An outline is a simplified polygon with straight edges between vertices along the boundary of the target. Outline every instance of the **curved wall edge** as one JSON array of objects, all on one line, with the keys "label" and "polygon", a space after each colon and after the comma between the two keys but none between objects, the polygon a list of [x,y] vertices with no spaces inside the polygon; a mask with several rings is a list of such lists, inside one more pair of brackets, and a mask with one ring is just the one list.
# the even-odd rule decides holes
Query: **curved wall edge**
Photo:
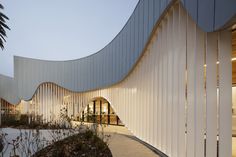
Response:
[{"label": "curved wall edge", "polygon": [[[53,82],[62,87],[75,92],[85,92],[108,87],[124,80],[134,68],[141,57],[152,35],[153,30],[165,14],[176,2],[176,0],[162,0],[158,1],[154,0],[140,0],[131,16],[123,28],[111,42],[98,52],[87,57],[75,60],[65,61],[47,61],[14,56],[14,79],[0,77],[1,86],[0,87],[0,97],[1,97],[14,104],[21,99],[27,100],[31,99],[33,94],[39,85],[45,82]],[[207,32],[215,31],[221,29],[227,25],[235,14],[236,10],[235,6],[236,1],[232,0],[227,1],[221,0],[212,1],[208,0],[180,0],[191,17],[193,18],[200,28]]]}]

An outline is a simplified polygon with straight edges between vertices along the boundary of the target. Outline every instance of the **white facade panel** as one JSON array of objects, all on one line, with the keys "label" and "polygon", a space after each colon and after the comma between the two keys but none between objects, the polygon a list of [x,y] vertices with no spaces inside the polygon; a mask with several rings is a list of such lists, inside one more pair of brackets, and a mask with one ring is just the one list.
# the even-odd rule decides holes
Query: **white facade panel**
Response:
[{"label": "white facade panel", "polygon": [[[231,44],[229,31],[222,31],[216,32],[219,36],[203,32],[186,12],[178,1],[165,15],[157,24],[158,17],[154,16],[155,10],[148,9],[157,2],[142,0],[122,32],[107,46],[98,53],[78,60],[61,62],[44,61],[15,57],[15,78],[11,79],[0,76],[0,97],[12,102],[16,102],[22,99],[27,100],[32,99],[32,106],[29,110],[37,115],[43,115],[45,122],[52,120],[52,113],[59,113],[61,108],[67,107],[69,116],[79,114],[89,102],[99,97],[106,98],[127,128],[137,137],[170,156],[177,157],[202,157],[206,151],[206,156],[216,156],[217,126],[219,122],[219,156],[230,156],[231,150],[231,74]],[[219,110],[217,114],[216,90],[217,86],[216,68],[217,52],[219,56]],[[163,12],[166,7],[168,1],[162,0],[160,8]],[[153,28],[148,26],[158,24],[151,37],[150,34]],[[205,53],[206,51],[206,79],[204,75]],[[149,21],[152,17],[156,17],[153,23]],[[4,83],[8,81],[9,85],[9,90]],[[206,137],[206,147],[203,146]]]}]

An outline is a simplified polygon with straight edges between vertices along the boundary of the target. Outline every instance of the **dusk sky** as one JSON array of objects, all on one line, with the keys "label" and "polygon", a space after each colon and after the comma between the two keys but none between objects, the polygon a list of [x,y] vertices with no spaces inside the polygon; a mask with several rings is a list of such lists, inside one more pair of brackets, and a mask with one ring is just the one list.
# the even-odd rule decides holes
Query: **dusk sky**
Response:
[{"label": "dusk sky", "polygon": [[4,50],[0,52],[0,74],[11,76],[13,76],[13,55],[49,60],[68,60],[75,59],[87,56],[96,52],[103,48],[107,44],[116,36],[125,24],[132,13],[138,1],[139,0],[68,0],[70,1],[62,0],[40,0],[36,1],[28,0],[5,0],[0,2],[6,7],[3,11],[10,19],[7,23],[11,30],[7,32],[7,36]]}]

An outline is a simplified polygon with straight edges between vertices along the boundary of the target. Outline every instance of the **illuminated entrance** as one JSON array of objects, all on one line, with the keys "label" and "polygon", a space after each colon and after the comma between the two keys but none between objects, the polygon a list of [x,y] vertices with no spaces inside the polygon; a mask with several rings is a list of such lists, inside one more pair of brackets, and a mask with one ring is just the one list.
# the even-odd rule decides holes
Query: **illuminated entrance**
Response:
[{"label": "illuminated entrance", "polygon": [[117,125],[123,125],[123,124],[119,118],[116,114],[114,110],[111,106],[109,102],[106,100],[102,98],[98,98],[93,100],[85,107],[85,108],[82,112],[80,116],[80,119],[85,122],[89,122],[94,123],[94,122],[102,124]]}]

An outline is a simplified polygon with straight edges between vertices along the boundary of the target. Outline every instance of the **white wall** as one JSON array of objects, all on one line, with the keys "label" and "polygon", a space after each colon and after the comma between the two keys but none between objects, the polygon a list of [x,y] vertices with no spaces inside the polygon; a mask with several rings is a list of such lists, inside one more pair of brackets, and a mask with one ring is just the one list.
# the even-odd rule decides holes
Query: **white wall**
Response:
[{"label": "white wall", "polygon": [[232,98],[233,108],[232,106],[233,110],[232,121],[232,126],[233,134],[236,134],[236,87],[232,87]]},{"label": "white wall", "polygon": [[[78,111],[82,111],[89,101],[96,97],[102,97],[108,100],[117,114],[125,125],[134,135],[158,149],[171,157],[204,157],[204,151],[207,157],[216,157],[217,151],[219,151],[219,157],[230,157],[232,152],[231,150],[232,120],[232,93],[231,41],[231,35],[230,31],[225,31],[210,33],[206,33],[202,31],[185,11],[180,4],[175,4],[168,12],[154,32],[151,40],[143,55],[131,73],[121,82],[108,88],[82,93],[73,93],[61,88],[44,83],[36,93],[37,97],[33,98],[33,102],[38,102],[37,112],[44,115],[46,119],[50,119],[50,110],[53,110],[56,114],[65,103],[64,97],[70,94],[70,102],[78,104]],[[217,85],[217,66],[219,66],[219,85]],[[219,101],[217,101],[217,86],[219,86]],[[219,150],[217,150],[217,139],[219,139]],[[72,108],[68,107],[70,114]],[[206,65],[206,71],[203,70]],[[47,98],[53,98],[53,101]],[[218,60],[220,64],[216,64]]]}]

